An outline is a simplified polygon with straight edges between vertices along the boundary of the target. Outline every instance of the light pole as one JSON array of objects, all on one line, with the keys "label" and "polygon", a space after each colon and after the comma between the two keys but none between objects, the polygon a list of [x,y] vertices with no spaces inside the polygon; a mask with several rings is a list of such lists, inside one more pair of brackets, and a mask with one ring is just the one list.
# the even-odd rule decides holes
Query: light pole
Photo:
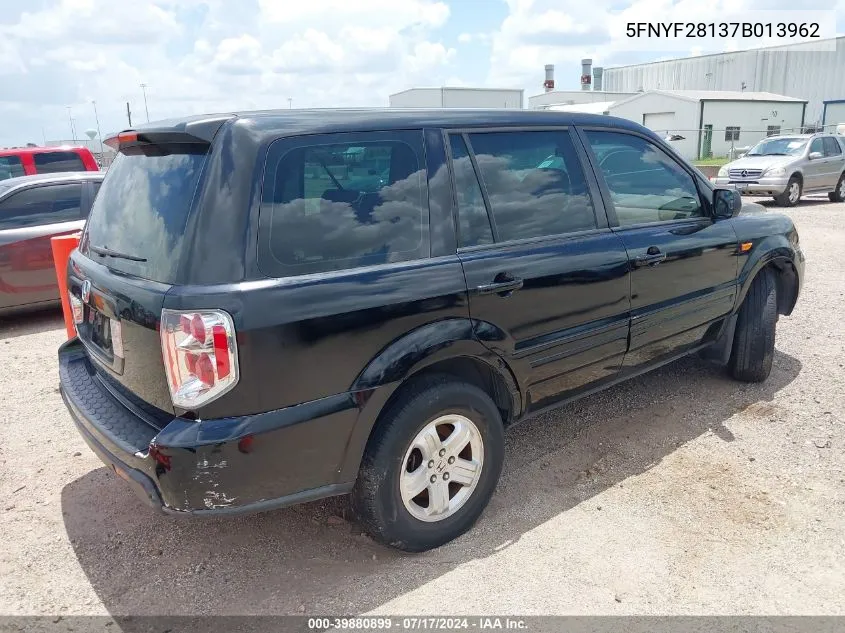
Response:
[{"label": "light pole", "polygon": [[292,98],[288,97],[287,99],[289,103],[289,109],[292,109]]},{"label": "light pole", "polygon": [[140,86],[142,89],[145,107],[146,119],[149,124],[149,115],[147,103],[146,91],[146,87],[148,87],[148,85],[144,83],[141,83]]},{"label": "light pole", "polygon": [[71,114],[72,110],[72,106],[67,106],[69,120],[72,134],[72,141],[75,142],[75,131],[74,122],[73,118]]},{"label": "light pole", "polygon": [[102,138],[96,105],[96,101],[92,99],[92,105],[94,110],[98,136],[99,139],[101,160],[103,159],[104,155],[104,151]]}]

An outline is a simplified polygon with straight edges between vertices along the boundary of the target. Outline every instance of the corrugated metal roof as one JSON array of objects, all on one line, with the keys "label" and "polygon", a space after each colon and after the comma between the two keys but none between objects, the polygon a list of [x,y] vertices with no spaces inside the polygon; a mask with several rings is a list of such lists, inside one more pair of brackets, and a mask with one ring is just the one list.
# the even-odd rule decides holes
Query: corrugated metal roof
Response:
[{"label": "corrugated metal roof", "polygon": [[555,105],[550,106],[546,109],[553,111],[566,112],[577,112],[597,114],[605,114],[616,101],[603,101],[601,102],[593,102],[577,104]]},{"label": "corrugated metal roof", "polygon": [[698,101],[705,100],[725,100],[748,101],[766,101],[789,102],[804,102],[807,100],[766,92],[711,90],[656,90],[652,92],[677,95]]}]

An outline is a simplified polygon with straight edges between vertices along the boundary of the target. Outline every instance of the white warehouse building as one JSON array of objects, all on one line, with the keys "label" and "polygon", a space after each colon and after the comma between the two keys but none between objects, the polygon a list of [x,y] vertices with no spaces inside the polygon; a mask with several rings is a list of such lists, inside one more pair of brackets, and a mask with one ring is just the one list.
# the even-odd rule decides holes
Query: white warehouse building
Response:
[{"label": "white warehouse building", "polygon": [[799,133],[803,127],[806,104],[804,100],[770,93],[729,91],[651,90],[612,104],[608,109],[608,114],[637,122],[663,136],[677,135],[685,138],[672,141],[672,145],[687,159],[705,158],[711,156],[727,156],[732,148],[750,147],[766,136],[784,133]]},{"label": "white warehouse building", "polygon": [[524,90],[518,89],[478,88],[468,87],[440,87],[436,88],[414,88],[405,90],[389,96],[389,106],[397,108],[485,108],[522,109],[524,105],[523,100]]},{"label": "white warehouse building", "polygon": [[[553,90],[529,97],[527,106],[531,109],[554,109],[559,106],[566,106],[613,102],[633,96],[635,92],[625,93],[612,92],[593,90],[572,90],[568,91],[558,90]],[[582,111],[575,109],[569,109],[573,111]]]},{"label": "white warehouse building", "polygon": [[[806,125],[826,125],[832,128],[845,121],[834,120],[838,114],[829,104],[826,122],[824,104],[845,99],[845,36],[834,39],[811,43],[802,43],[661,61],[625,66],[603,68],[603,89],[612,92],[634,92],[654,90],[701,90],[767,92],[807,100]],[[819,50],[821,42],[836,50]]]}]

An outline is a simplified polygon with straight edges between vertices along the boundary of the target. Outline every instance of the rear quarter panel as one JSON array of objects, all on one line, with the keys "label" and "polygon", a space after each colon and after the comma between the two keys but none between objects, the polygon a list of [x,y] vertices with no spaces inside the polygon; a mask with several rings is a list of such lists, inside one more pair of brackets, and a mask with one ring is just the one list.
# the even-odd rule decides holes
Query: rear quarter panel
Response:
[{"label": "rear quarter panel", "polygon": [[237,388],[203,408],[199,413],[202,418],[225,417],[273,410],[349,391],[361,373],[391,342],[425,325],[456,318],[468,319],[466,288],[460,263],[455,256],[321,275],[247,282],[231,286],[183,286],[169,292],[163,307],[180,310],[211,308],[224,309],[232,315],[238,335],[238,351],[241,376]]}]

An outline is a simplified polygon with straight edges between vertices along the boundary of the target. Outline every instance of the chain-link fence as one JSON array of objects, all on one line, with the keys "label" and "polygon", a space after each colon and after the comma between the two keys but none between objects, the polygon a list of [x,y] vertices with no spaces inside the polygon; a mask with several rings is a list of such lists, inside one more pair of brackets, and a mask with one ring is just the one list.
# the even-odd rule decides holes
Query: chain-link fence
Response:
[{"label": "chain-link fence", "polygon": [[654,129],[652,130],[664,138],[683,155],[688,159],[701,161],[712,160],[732,160],[745,153],[766,137],[775,136],[810,134],[819,132],[844,133],[843,124],[832,124],[830,125],[807,125],[796,127],[788,127],[777,125],[757,126],[750,128],[739,126],[726,126],[722,128],[707,125],[699,129]]}]

